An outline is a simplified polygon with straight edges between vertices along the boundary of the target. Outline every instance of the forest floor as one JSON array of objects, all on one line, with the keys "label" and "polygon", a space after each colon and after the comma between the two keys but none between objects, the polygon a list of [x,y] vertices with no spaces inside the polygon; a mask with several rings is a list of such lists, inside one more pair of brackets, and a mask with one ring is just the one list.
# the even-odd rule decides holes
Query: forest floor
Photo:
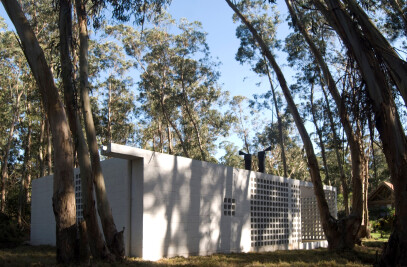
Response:
[{"label": "forest floor", "polygon": [[[244,253],[216,254],[209,256],[174,257],[153,262],[135,258],[128,258],[122,262],[118,263],[89,262],[82,266],[150,266],[154,267],[165,266],[302,266],[371,266],[375,264],[380,256],[382,248],[387,239],[381,238],[364,240],[361,246],[356,246],[354,250],[350,251],[338,252],[329,251],[326,249],[279,251],[259,253]],[[56,266],[55,255],[55,247],[47,246],[35,246],[24,245],[11,249],[0,249],[0,266]],[[71,265],[76,267],[76,264]]]}]

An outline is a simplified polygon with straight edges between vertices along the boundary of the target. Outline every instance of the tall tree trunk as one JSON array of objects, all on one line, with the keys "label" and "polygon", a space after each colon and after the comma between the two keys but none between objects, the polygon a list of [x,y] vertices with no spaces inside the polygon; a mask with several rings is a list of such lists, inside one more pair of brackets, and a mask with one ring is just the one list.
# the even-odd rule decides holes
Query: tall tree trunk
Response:
[{"label": "tall tree trunk", "polygon": [[[333,135],[334,147],[340,173],[340,179],[342,186],[343,199],[344,201],[345,215],[348,216],[349,214],[349,204],[348,187],[342,161],[339,150],[340,145],[338,143],[339,138],[338,138],[332,113],[329,102],[328,96],[323,84],[321,84],[321,88],[323,92],[326,103],[326,109],[330,123],[330,125],[331,131]],[[322,82],[322,78],[321,76],[321,80]]]},{"label": "tall tree trunk", "polygon": [[96,195],[98,211],[108,249],[118,258],[123,258],[125,252],[123,235],[123,231],[118,232],[115,225],[110,206],[107,197],[103,174],[101,168],[95,128],[92,113],[89,94],[88,75],[88,43],[87,16],[85,2],[78,0],[76,5],[77,7],[80,41],[79,59],[80,81],[80,86],[83,114],[87,139],[89,148]]},{"label": "tall tree trunk", "polygon": [[407,179],[404,178],[407,171],[407,141],[398,113],[386,75],[383,71],[381,63],[367,42],[363,41],[362,34],[358,27],[354,27],[353,21],[337,0],[325,0],[328,8],[319,1],[313,0],[317,7],[324,15],[327,20],[334,28],[343,41],[349,51],[355,58],[367,86],[369,96],[375,116],[376,126],[383,144],[383,148],[391,175],[391,179],[395,190],[395,203],[396,217],[393,230],[386,248],[382,252],[381,265],[393,266],[398,265],[407,265],[407,253],[405,253],[407,245],[407,209]]},{"label": "tall tree trunk", "polygon": [[[340,119],[347,137],[352,159],[352,174],[353,196],[353,206],[352,213],[344,223],[346,224],[347,232],[346,238],[342,241],[348,246],[353,247],[352,243],[356,242],[356,234],[360,226],[362,209],[362,185],[363,175],[361,166],[360,166],[364,158],[361,135],[353,131],[345,105],[345,104],[340,95],[330,71],[320,51],[316,46],[310,37],[307,31],[298,18],[290,0],[285,0],[294,24],[297,26],[310,48],[314,56],[322,70],[325,81],[339,111]],[[347,187],[345,176],[341,176],[343,189]]]},{"label": "tall tree trunk", "polygon": [[160,151],[162,154],[164,150],[163,149],[163,137],[164,139],[163,135],[162,122],[160,121],[158,121],[158,131],[159,143],[160,147]]},{"label": "tall tree trunk", "polygon": [[363,186],[363,202],[362,219],[361,226],[358,233],[358,237],[359,239],[364,238],[370,238],[369,220],[368,209],[368,188],[369,184],[368,180],[369,174],[368,176],[369,166],[369,155],[370,153],[368,148],[368,152],[365,153],[366,155],[365,159],[363,163],[364,171],[367,175],[364,175]]},{"label": "tall tree trunk", "polygon": [[[183,100],[184,106],[190,120],[193,125],[194,130],[197,137],[198,145],[200,150],[201,156],[203,161],[206,161],[206,154],[203,148],[202,139],[200,135],[197,123],[189,107],[189,102],[187,98],[187,95],[184,81],[183,74],[181,76],[181,83]],[[181,66],[181,68],[181,73],[183,70]]]},{"label": "tall tree trunk", "polygon": [[74,147],[77,153],[80,171],[82,198],[84,205],[83,210],[83,214],[86,224],[85,228],[90,249],[94,258],[106,258],[110,257],[110,253],[104,241],[99,228],[96,212],[93,190],[93,178],[89,153],[82,129],[79,116],[77,110],[78,107],[74,90],[73,72],[73,68],[71,60],[72,55],[71,51],[72,31],[72,3],[68,0],[60,0],[60,15],[59,19],[60,35],[60,47],[61,73],[64,89],[64,95],[70,128],[74,139]]},{"label": "tall tree trunk", "polygon": [[16,97],[13,109],[14,111],[12,119],[12,122],[10,126],[6,145],[4,149],[3,162],[2,160],[1,169],[1,182],[2,186],[1,191],[1,203],[0,210],[3,214],[5,212],[6,204],[6,199],[8,172],[8,162],[11,145],[13,138],[15,126],[18,120],[19,114],[19,108],[21,96],[23,92],[23,90],[22,89],[19,93],[18,86],[16,83],[15,87],[16,91]]},{"label": "tall tree trunk", "polygon": [[40,90],[43,105],[48,117],[49,123],[53,134],[54,156],[55,169],[54,174],[53,209],[55,215],[56,227],[57,262],[65,264],[72,263],[74,258],[76,233],[76,213],[75,198],[73,180],[73,159],[72,144],[70,136],[70,132],[64,108],[62,103],[52,75],[42,50],[34,33],[21,8],[16,0],[2,0],[3,5],[10,18],[14,25],[22,43],[23,50]]},{"label": "tall tree trunk", "polygon": [[25,207],[27,206],[27,202],[29,198],[29,186],[31,182],[31,142],[32,124],[30,116],[30,110],[31,108],[30,103],[27,98],[26,107],[26,117],[28,121],[27,133],[26,138],[24,142],[24,157],[22,175],[20,190],[19,197],[19,201],[17,217],[18,224],[21,226],[25,216]]},{"label": "tall tree trunk", "polygon": [[171,130],[168,124],[167,125],[167,129],[168,145],[168,153],[171,154],[173,153],[172,142],[172,135]]},{"label": "tall tree trunk", "polygon": [[107,142],[109,145],[112,141],[112,135],[111,118],[111,100],[112,96],[111,83],[109,80],[109,87],[108,85],[109,90],[108,95],[108,111],[107,118],[108,116],[107,129],[108,133],[107,140],[108,138]]},{"label": "tall tree trunk", "polygon": [[38,177],[42,177],[45,176],[45,156],[44,158],[45,150],[45,130],[46,120],[42,118],[41,117],[40,133],[40,137],[39,144],[40,142],[39,151],[39,160],[40,172],[40,176]]},{"label": "tall tree trunk", "polygon": [[48,120],[46,124],[47,128],[47,144],[46,149],[47,157],[46,155],[47,165],[47,175],[51,175],[52,171],[52,136],[51,129],[49,121]]},{"label": "tall tree trunk", "polygon": [[374,187],[378,186],[378,177],[377,172],[376,159],[374,145],[375,134],[373,121],[372,120],[370,112],[368,115],[368,125],[369,129],[370,143],[372,155],[373,171],[373,179],[374,183],[373,185]]},{"label": "tall tree trunk", "polygon": [[[273,100],[276,112],[279,134],[279,140],[281,151],[281,157],[283,164],[284,177],[289,177],[288,174],[286,159],[285,150],[284,139],[283,132],[283,128],[280,111],[278,106],[276,94],[273,82],[271,78],[269,67],[267,63],[266,64],[266,70],[271,89],[272,93]],[[264,61],[266,61],[266,60],[263,56]]]},{"label": "tall tree trunk", "polygon": [[165,97],[162,92],[161,95],[160,100],[162,112],[168,124],[171,125],[180,141],[184,154],[184,156],[189,158],[190,157],[187,149],[183,138],[180,132],[177,128],[173,121],[170,119],[170,115],[166,112],[164,103],[165,104],[164,99]]},{"label": "tall tree trunk", "polygon": [[325,184],[329,184],[330,185],[329,173],[327,164],[326,153],[325,147],[323,139],[323,135],[322,131],[318,125],[318,122],[316,116],[316,112],[314,102],[314,84],[312,84],[311,87],[310,101],[311,105],[311,110],[312,118],[319,140],[323,162],[325,174],[326,175]]}]

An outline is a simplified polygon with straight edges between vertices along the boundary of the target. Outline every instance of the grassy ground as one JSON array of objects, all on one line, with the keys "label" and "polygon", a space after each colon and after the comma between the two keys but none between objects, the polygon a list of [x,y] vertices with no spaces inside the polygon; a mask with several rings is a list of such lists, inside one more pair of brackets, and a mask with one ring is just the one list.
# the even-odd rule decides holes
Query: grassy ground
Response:
[{"label": "grassy ground", "polygon": [[[156,262],[142,261],[144,260],[133,258],[127,258],[123,263],[107,264],[100,262],[91,262],[91,265],[98,266],[150,266],[154,267],[165,266],[372,266],[376,261],[376,252],[380,258],[382,244],[385,242],[377,240],[371,239],[363,242],[361,246],[356,246],[353,251],[337,252],[332,252],[325,249],[305,250],[283,251],[279,251],[263,253],[247,253],[217,254],[210,256],[194,256],[186,258],[182,257],[176,257],[168,259],[162,259]],[[20,246],[13,249],[6,249],[0,250],[0,266],[55,266],[55,248],[48,246]]]}]

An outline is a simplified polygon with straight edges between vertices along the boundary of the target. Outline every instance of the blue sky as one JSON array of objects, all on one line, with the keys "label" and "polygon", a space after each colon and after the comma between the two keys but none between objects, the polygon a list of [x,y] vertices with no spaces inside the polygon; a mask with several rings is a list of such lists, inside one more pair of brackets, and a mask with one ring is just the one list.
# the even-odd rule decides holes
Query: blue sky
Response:
[{"label": "blue sky", "polygon": [[[223,89],[231,92],[231,95],[242,95],[250,97],[255,93],[263,93],[269,89],[266,87],[257,87],[256,85],[260,80],[258,76],[251,71],[248,65],[241,66],[235,59],[235,54],[239,46],[239,40],[235,37],[235,32],[237,25],[233,23],[232,18],[233,12],[224,0],[172,0],[169,13],[176,19],[184,17],[189,21],[197,20],[202,22],[203,28],[208,34],[207,39],[211,52],[212,56],[219,59],[222,63],[220,67],[221,77],[220,81],[223,85]],[[286,16],[285,1],[276,1],[283,21]],[[281,25],[278,32],[279,38],[284,38],[288,31],[288,25]],[[280,61],[285,62],[285,58],[283,53],[278,53]],[[266,86],[266,80],[264,80],[264,86]]]}]

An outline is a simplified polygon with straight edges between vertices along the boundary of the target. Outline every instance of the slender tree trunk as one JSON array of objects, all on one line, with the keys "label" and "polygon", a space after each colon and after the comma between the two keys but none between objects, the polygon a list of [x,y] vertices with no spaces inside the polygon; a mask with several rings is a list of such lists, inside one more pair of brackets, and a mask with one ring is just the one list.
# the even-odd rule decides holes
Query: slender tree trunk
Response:
[{"label": "slender tree trunk", "polygon": [[42,118],[41,117],[40,134],[40,138],[39,143],[40,141],[39,152],[39,160],[40,172],[40,176],[38,177],[42,177],[45,176],[45,161],[44,157],[45,151],[45,130],[46,120]]},{"label": "slender tree trunk", "polygon": [[322,131],[318,125],[318,122],[316,116],[316,112],[314,102],[314,84],[312,84],[311,87],[310,101],[311,105],[311,110],[312,118],[319,140],[324,167],[325,175],[326,175],[325,184],[329,184],[330,185],[329,173],[327,164],[326,153],[325,147],[323,139],[323,135]]},{"label": "slender tree trunk", "polygon": [[163,132],[162,125],[161,121],[158,121],[158,134],[159,138],[160,152],[163,153],[164,146],[163,145]]},{"label": "slender tree trunk", "polygon": [[184,140],[181,134],[174,123],[173,123],[165,109],[164,102],[164,97],[165,97],[162,92],[161,95],[161,106],[162,112],[168,124],[172,127],[180,141],[184,154],[184,156],[189,158],[189,154],[187,149],[186,148]]},{"label": "slender tree trunk", "polygon": [[369,174],[368,176],[369,166],[369,157],[370,151],[366,152],[366,155],[363,166],[364,167],[364,171],[367,175],[364,175],[363,186],[363,202],[362,219],[361,226],[358,233],[358,237],[359,239],[364,238],[370,238],[369,220],[368,211],[368,184],[369,186],[368,180]]},{"label": "slender tree trunk", "polygon": [[108,138],[107,142],[109,145],[112,141],[112,136],[111,119],[111,101],[112,95],[111,88],[111,84],[109,81],[109,87],[108,85],[109,90],[108,95],[108,115],[107,113],[108,119],[107,126],[108,134],[107,138]]},{"label": "slender tree trunk", "polygon": [[46,150],[47,156],[46,155],[47,162],[47,175],[51,175],[52,171],[52,140],[51,129],[49,121],[47,121],[47,148],[46,146],[47,152]]},{"label": "slender tree trunk", "polygon": [[[354,243],[356,240],[356,236],[357,230],[360,226],[362,206],[354,205],[363,203],[362,199],[362,181],[363,177],[360,165],[364,157],[361,136],[353,131],[345,105],[345,104],[341,97],[328,67],[320,51],[311,39],[307,31],[298,18],[290,0],[285,0],[293,21],[299,30],[309,46],[322,71],[329,90],[338,108],[341,122],[348,140],[348,143],[350,147],[352,162],[352,172],[353,196],[353,208],[351,216],[349,217],[349,221],[346,222],[348,230],[346,232],[348,234],[344,243]],[[341,176],[343,189],[347,187],[346,178]],[[354,246],[349,244],[350,247]]]},{"label": "slender tree trunk", "polygon": [[81,178],[81,183],[82,199],[84,204],[83,213],[86,223],[85,229],[87,230],[87,238],[90,249],[94,258],[106,258],[110,257],[110,253],[104,241],[99,228],[96,212],[95,203],[93,192],[93,178],[88,148],[84,137],[80,120],[77,110],[78,107],[74,90],[73,72],[73,68],[71,60],[71,54],[72,26],[72,3],[68,0],[60,0],[60,46],[61,72],[64,88],[64,95],[70,127],[74,141],[74,147],[77,152]]},{"label": "slender tree trunk", "polygon": [[[183,100],[185,109],[191,122],[193,125],[194,130],[197,137],[197,139],[201,155],[203,161],[206,161],[206,154],[203,148],[202,142],[198,127],[197,123],[189,107],[189,105],[187,97],[183,75],[181,75],[181,83]],[[182,72],[182,67],[181,70]]]},{"label": "slender tree trunk", "polygon": [[167,125],[167,129],[168,145],[168,152],[169,154],[173,154],[172,141],[172,135],[171,130],[168,124]]},{"label": "slender tree trunk", "polygon": [[[239,121],[241,128],[241,129],[243,132],[243,144],[247,154],[250,154],[250,147],[248,139],[248,135],[247,130],[244,126],[243,119],[242,115],[243,111],[241,107],[241,105],[239,102]],[[254,166],[255,168],[255,165]]]},{"label": "slender tree trunk", "polygon": [[[286,159],[285,153],[285,149],[283,132],[283,128],[280,111],[278,106],[277,99],[273,82],[271,78],[269,67],[267,63],[266,64],[266,69],[272,93],[273,100],[276,112],[278,126],[279,134],[279,140],[281,151],[281,157],[283,164],[284,177],[289,177],[288,174]],[[264,61],[266,61],[266,60],[263,56]]]},{"label": "slender tree trunk", "polygon": [[376,159],[374,145],[374,140],[375,136],[374,125],[371,116],[371,114],[368,114],[368,125],[369,129],[370,143],[372,155],[373,171],[373,180],[375,184],[372,186],[376,187],[378,184],[377,168],[376,163]]},{"label": "slender tree trunk", "polygon": [[46,62],[45,56],[31,27],[17,1],[13,0],[2,0],[3,5],[10,18],[14,25],[22,43],[24,53],[39,87],[44,108],[48,116],[50,126],[53,136],[55,166],[54,179],[53,207],[56,223],[57,262],[67,264],[72,262],[74,258],[74,250],[76,235],[76,213],[75,198],[73,182],[73,154],[69,128],[64,108],[55,85],[54,80],[49,67]]},{"label": "slender tree trunk", "polygon": [[19,93],[18,89],[18,85],[16,83],[16,98],[15,103],[13,109],[14,109],[14,113],[12,118],[12,122],[9,129],[9,132],[6,145],[4,149],[3,162],[2,160],[1,169],[1,181],[2,185],[1,192],[1,203],[0,210],[3,214],[5,212],[6,204],[6,199],[8,172],[8,162],[11,145],[12,141],[13,141],[13,137],[15,126],[18,120],[19,115],[19,111],[20,99],[23,92],[23,90],[22,89]]},{"label": "slender tree trunk", "polygon": [[407,209],[407,179],[404,178],[407,171],[407,142],[405,134],[399,118],[390,87],[388,83],[379,58],[374,53],[368,43],[361,38],[362,34],[358,27],[354,27],[354,24],[351,18],[337,1],[333,0],[326,0],[328,8],[321,4],[318,0],[313,1],[341,38],[351,54],[354,56],[359,68],[366,83],[373,110],[375,114],[376,126],[383,144],[383,148],[391,175],[391,179],[395,190],[395,203],[396,217],[393,230],[386,248],[382,252],[381,265],[393,266],[398,265],[407,265],[407,253],[405,253],[407,245]]},{"label": "slender tree trunk", "polygon": [[330,125],[333,136],[334,146],[336,156],[340,173],[340,179],[342,186],[342,190],[344,202],[345,214],[347,217],[349,214],[349,203],[348,198],[349,200],[348,191],[348,186],[346,180],[345,171],[344,173],[343,165],[339,150],[340,145],[338,143],[339,138],[338,137],[336,132],[335,125],[332,113],[329,102],[328,96],[325,89],[323,84],[321,84],[321,88],[323,92],[326,103],[326,108],[329,120],[330,120]]},{"label": "slender tree trunk", "polygon": [[84,2],[79,0],[77,3],[78,19],[80,30],[80,49],[79,54],[80,68],[80,86],[83,114],[87,139],[89,148],[96,195],[98,211],[104,234],[107,245],[110,251],[118,258],[124,258],[124,246],[123,231],[118,232],[115,225],[110,206],[107,197],[103,174],[101,168],[95,128],[92,113],[89,95],[88,74],[88,42],[87,19],[86,7]]},{"label": "slender tree trunk", "polygon": [[26,138],[24,142],[24,157],[21,184],[19,198],[19,203],[17,217],[18,224],[21,226],[25,216],[25,207],[27,206],[27,202],[29,197],[29,187],[31,180],[31,142],[32,124],[30,116],[30,103],[27,98],[26,109],[26,117],[28,121],[27,133]]}]

